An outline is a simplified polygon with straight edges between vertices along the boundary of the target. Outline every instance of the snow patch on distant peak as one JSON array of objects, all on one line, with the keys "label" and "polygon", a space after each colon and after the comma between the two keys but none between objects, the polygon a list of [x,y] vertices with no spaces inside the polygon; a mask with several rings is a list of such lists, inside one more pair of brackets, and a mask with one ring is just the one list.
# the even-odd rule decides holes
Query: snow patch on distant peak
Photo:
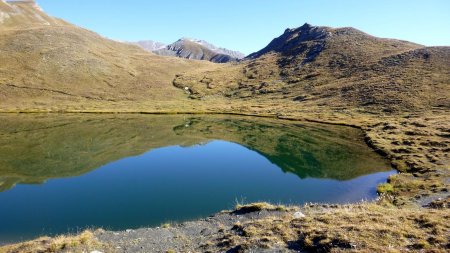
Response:
[{"label": "snow patch on distant peak", "polygon": [[235,51],[220,47],[218,47],[204,40],[195,39],[187,37],[184,37],[179,40],[180,41],[189,41],[200,45],[205,47],[214,52],[220,54],[229,55],[235,58],[240,59],[244,58],[245,56],[244,54],[238,51]]},{"label": "snow patch on distant peak", "polygon": [[149,40],[143,40],[141,41],[133,42],[129,43],[135,45],[139,46],[145,50],[151,52],[162,49],[164,49],[167,45],[163,43],[155,41]]}]

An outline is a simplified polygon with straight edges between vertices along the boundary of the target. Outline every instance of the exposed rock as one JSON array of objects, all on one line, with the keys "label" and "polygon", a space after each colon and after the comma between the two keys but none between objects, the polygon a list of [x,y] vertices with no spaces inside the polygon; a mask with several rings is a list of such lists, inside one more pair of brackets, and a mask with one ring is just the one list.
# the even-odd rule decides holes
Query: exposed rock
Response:
[{"label": "exposed rock", "polygon": [[[304,42],[321,41],[323,42],[327,37],[331,35],[330,29],[325,27],[312,26],[306,22],[304,25],[298,28],[292,29],[286,29],[284,33],[280,37],[276,38],[267,46],[261,50],[257,52],[251,54],[246,58],[254,59],[259,57],[269,52],[287,53],[298,47],[299,44]],[[312,46],[313,48],[314,54],[318,54],[322,48],[324,43],[319,43],[316,45],[322,45],[322,46]]]},{"label": "exposed rock", "polygon": [[195,40],[187,38],[183,38],[163,48],[153,52],[159,55],[170,56],[174,56],[182,58],[200,60],[205,60],[217,63],[224,63],[228,62],[237,61],[242,58],[243,58],[243,54],[238,52],[225,49],[217,47],[202,40]]},{"label": "exposed rock", "polygon": [[306,217],[302,212],[298,211],[293,214],[294,219],[306,218],[304,217]]}]

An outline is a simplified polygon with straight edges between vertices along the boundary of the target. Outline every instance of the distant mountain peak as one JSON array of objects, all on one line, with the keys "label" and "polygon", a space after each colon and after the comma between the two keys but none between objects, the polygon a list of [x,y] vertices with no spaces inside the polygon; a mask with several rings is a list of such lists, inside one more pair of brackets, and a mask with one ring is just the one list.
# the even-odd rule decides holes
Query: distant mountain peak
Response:
[{"label": "distant mountain peak", "polygon": [[179,41],[187,41],[195,43],[205,47],[214,52],[221,54],[232,56],[232,57],[237,59],[241,59],[245,57],[245,54],[242,53],[238,51],[235,51],[220,47],[215,46],[215,45],[204,40],[187,37],[183,37],[178,40]]},{"label": "distant mountain peak", "polygon": [[132,42],[130,44],[136,45],[142,48],[147,51],[151,52],[165,48],[167,45],[163,43],[151,40],[140,40],[142,41]]},{"label": "distant mountain peak", "polygon": [[[301,57],[305,58],[304,63],[313,61],[327,47],[334,46],[340,49],[335,51],[337,55],[342,53],[342,51],[351,48],[348,54],[357,57],[368,54],[368,51],[372,51],[376,48],[379,49],[383,43],[389,45],[394,52],[396,48],[414,48],[419,45],[412,43],[408,43],[392,39],[387,39],[377,38],[352,27],[333,28],[324,26],[316,26],[306,23],[301,26],[296,28],[288,28],[278,37],[274,39],[264,48],[246,57],[248,59],[255,59],[269,53],[276,53],[286,56],[297,57]],[[387,50],[383,49],[377,52],[379,54],[386,54]]]},{"label": "distant mountain peak", "polygon": [[218,47],[204,40],[201,40],[188,37],[182,37],[172,44],[166,45],[162,43],[149,40],[147,41],[132,42],[131,44],[137,45],[146,50],[154,53],[159,55],[168,56],[172,56],[189,59],[204,60],[219,63],[223,63],[240,60],[246,56],[243,53],[223,48]]},{"label": "distant mountain peak", "polygon": [[257,58],[267,53],[272,52],[277,52],[279,53],[286,52],[300,44],[310,41],[323,41],[328,37],[332,36],[332,29],[328,27],[318,26],[314,26],[306,22],[305,24],[297,28],[290,28],[286,29],[282,35],[272,40],[266,47],[259,51],[251,54],[246,57],[252,59]]},{"label": "distant mountain peak", "polygon": [[181,37],[181,38],[176,41],[189,41],[193,42],[200,41],[189,37]]},{"label": "distant mountain peak", "polygon": [[316,27],[308,23],[306,23],[301,26],[297,28],[287,28],[284,33],[290,33],[297,30],[301,30],[306,31],[304,30],[309,30],[314,27]]},{"label": "distant mountain peak", "polygon": [[306,22],[306,23],[301,26],[300,29],[310,29],[314,27],[314,26]]}]

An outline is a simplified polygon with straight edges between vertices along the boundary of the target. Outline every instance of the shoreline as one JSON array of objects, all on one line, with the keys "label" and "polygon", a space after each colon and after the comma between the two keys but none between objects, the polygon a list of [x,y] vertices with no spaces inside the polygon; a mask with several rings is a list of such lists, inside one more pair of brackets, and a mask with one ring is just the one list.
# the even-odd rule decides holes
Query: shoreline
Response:
[{"label": "shoreline", "polygon": [[[449,216],[445,209],[401,208],[388,205],[381,200],[377,202],[368,202],[342,205],[312,204],[301,206],[283,206],[266,203],[255,203],[239,206],[233,210],[223,211],[208,217],[181,223],[166,223],[156,227],[129,229],[121,231],[109,231],[101,229],[83,231],[78,234],[63,235],[52,237],[42,237],[26,242],[0,246],[0,252],[196,252],[259,252],[338,251],[360,251],[383,252],[387,249],[413,252],[427,250],[435,252],[445,252],[447,225],[445,221]],[[431,239],[426,236],[431,233],[435,233]],[[436,240],[434,246],[429,244],[431,240]],[[408,243],[407,238],[415,240]]]},{"label": "shoreline", "polygon": [[299,118],[286,116],[282,115],[272,114],[266,114],[235,112],[202,111],[180,111],[176,112],[166,111],[96,111],[92,110],[80,111],[73,110],[63,111],[44,111],[46,110],[38,111],[28,111],[24,110],[12,111],[1,111],[0,109],[0,114],[55,114],[55,115],[60,114],[110,114],[112,115],[117,114],[124,115],[128,114],[133,115],[133,114],[150,115],[219,115],[242,116],[277,119],[291,121],[304,121],[314,123],[334,125],[345,126],[359,129],[363,128],[359,125],[355,124],[351,124],[340,122],[325,121],[321,120],[317,120],[306,118]]}]

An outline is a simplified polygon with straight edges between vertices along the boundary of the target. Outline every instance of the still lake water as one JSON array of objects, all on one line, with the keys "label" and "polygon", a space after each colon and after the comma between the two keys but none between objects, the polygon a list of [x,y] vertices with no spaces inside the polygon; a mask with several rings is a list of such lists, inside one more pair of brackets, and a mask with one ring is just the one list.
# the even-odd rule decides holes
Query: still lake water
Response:
[{"label": "still lake water", "polygon": [[178,222],[207,216],[224,209],[232,209],[237,202],[265,201],[284,204],[302,204],[307,202],[346,203],[376,199],[376,185],[385,181],[393,172],[387,161],[368,148],[362,140],[362,131],[346,127],[246,117],[176,115],[172,116],[130,115],[0,115],[0,243],[29,239],[41,235],[75,232],[87,227],[102,227],[106,229],[119,230],[159,225],[166,222]]}]

